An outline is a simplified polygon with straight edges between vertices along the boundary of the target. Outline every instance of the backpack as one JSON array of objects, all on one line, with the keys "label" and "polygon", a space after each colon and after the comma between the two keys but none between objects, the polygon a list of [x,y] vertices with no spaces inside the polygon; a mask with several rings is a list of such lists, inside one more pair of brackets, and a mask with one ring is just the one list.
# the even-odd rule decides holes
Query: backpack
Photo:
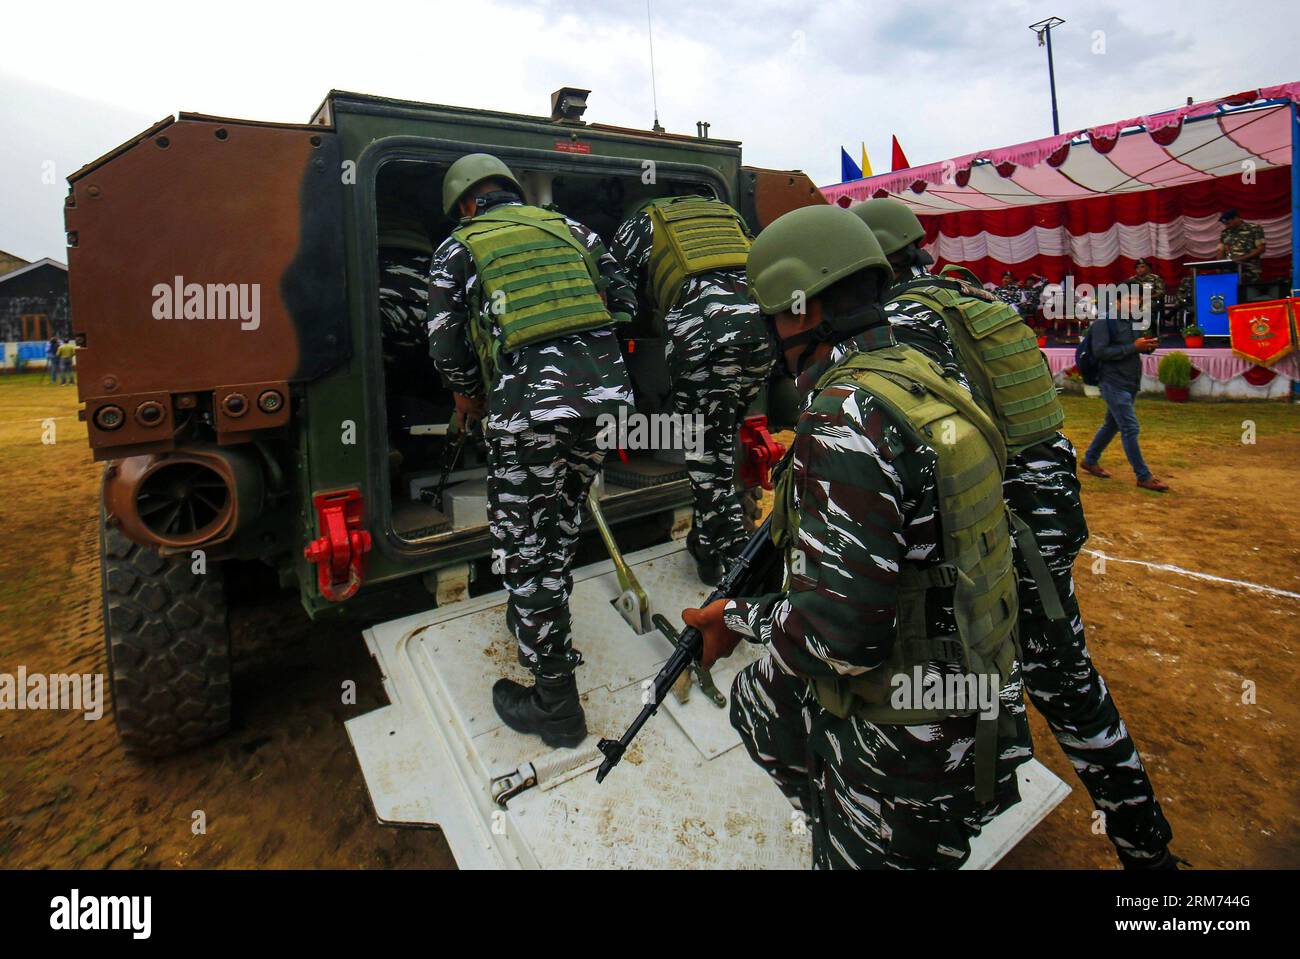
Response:
[{"label": "backpack", "polygon": [[1001,432],[1011,455],[1051,438],[1065,420],[1048,365],[1037,346],[1037,338],[1013,307],[959,281],[957,290],[934,284],[931,277],[904,286],[893,298],[893,302],[916,302],[942,316],[962,365],[982,406]]},{"label": "backpack", "polygon": [[[1087,331],[1076,348],[1075,357],[1076,367],[1086,385],[1095,386],[1099,385],[1101,372],[1100,362],[1093,351],[1092,339],[1091,337],[1093,326]],[[1113,318],[1106,317],[1109,332],[1112,338],[1116,338],[1117,332]]]}]

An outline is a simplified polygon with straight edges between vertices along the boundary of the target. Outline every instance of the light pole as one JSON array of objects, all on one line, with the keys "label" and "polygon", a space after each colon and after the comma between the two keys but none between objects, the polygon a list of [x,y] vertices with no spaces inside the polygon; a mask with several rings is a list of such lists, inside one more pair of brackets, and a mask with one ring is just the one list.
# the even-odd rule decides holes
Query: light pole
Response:
[{"label": "light pole", "polygon": [[1052,51],[1051,34],[1052,29],[1067,22],[1058,17],[1053,16],[1046,19],[1030,25],[1028,28],[1036,32],[1040,46],[1046,45],[1049,69],[1049,79],[1052,107],[1053,129],[1055,135],[1060,133],[1055,87],[1053,55]]}]

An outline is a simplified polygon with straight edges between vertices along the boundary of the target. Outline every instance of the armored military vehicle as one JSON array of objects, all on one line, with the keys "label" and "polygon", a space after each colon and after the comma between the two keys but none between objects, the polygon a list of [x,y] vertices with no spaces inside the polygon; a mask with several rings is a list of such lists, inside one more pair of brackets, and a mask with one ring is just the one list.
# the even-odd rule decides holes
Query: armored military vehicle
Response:
[{"label": "armored military vehicle", "polygon": [[[373,620],[411,607],[425,609],[496,589],[482,499],[483,457],[468,443],[460,454],[447,430],[454,404],[426,357],[391,349],[380,315],[380,256],[388,234],[435,246],[457,225],[444,217],[437,198],[447,166],[467,152],[490,152],[502,158],[521,179],[533,204],[552,206],[597,230],[608,241],[626,211],[643,200],[704,186],[740,210],[753,233],[790,208],[825,201],[804,174],[742,166],[739,142],[584,122],[588,91],[565,87],[553,95],[550,116],[525,116],[332,91],[306,124],[253,122],[187,113],[165,119],[72,175],[66,205],[71,306],[79,352],[79,388],[92,451],[103,462],[102,561],[106,641],[117,725],[126,748],[139,755],[162,756],[219,735],[230,722],[231,694],[226,578],[230,564],[256,564],[299,593],[309,616]],[[689,523],[690,488],[681,465],[648,453],[627,453],[606,469],[602,510],[629,549],[680,538]],[[655,412],[667,394],[662,332],[643,317],[622,332],[641,410]],[[757,415],[742,430],[741,485],[756,488],[775,447]],[[585,562],[602,549],[593,532]]]}]

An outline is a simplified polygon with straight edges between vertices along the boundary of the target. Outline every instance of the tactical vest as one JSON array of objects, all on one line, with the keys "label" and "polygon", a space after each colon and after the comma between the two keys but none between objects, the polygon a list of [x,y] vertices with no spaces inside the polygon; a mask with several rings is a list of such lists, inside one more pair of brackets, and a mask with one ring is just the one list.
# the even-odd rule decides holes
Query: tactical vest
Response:
[{"label": "tactical vest", "polygon": [[[496,207],[459,226],[451,235],[469,250],[479,280],[467,328],[487,385],[494,381],[500,354],[573,333],[603,328],[616,322],[606,308],[602,295],[605,284],[593,256],[573,234],[561,214],[528,205]],[[497,334],[488,329],[482,305],[488,303]]]},{"label": "tactical vest", "polygon": [[700,197],[652,200],[645,208],[653,227],[653,240],[648,272],[649,288],[654,304],[656,321],[661,322],[676,304],[685,281],[688,277],[715,270],[745,268],[750,245],[739,216],[731,207],[719,201]]},{"label": "tactical vest", "polygon": [[[818,700],[827,711],[844,718],[851,714],[877,724],[910,725],[975,714],[978,709],[897,709],[890,703],[895,675],[914,676],[913,669],[932,662],[959,663],[966,674],[991,676],[998,692],[1009,681],[1016,655],[1017,596],[1007,512],[1001,485],[1007,452],[998,430],[961,386],[944,377],[938,365],[910,347],[896,345],[873,351],[852,353],[823,376],[815,390],[846,384],[862,387],[895,414],[910,445],[925,445],[936,453],[943,562],[927,567],[901,561],[897,583],[897,631],[889,661],[866,674],[813,681]],[[1011,722],[999,705],[998,717],[978,720],[976,738],[976,793],[982,802],[992,798],[995,781],[999,722]],[[773,513],[773,539],[789,555],[797,541],[798,516],[792,471],[787,465],[778,478]],[[927,595],[941,589],[940,604],[953,606],[957,634],[931,637],[926,630]]]},{"label": "tactical vest", "polygon": [[941,286],[920,283],[906,287],[893,301],[920,303],[943,317],[962,364],[983,407],[1002,434],[1010,456],[1053,436],[1065,420],[1049,367],[1037,346],[1036,336],[1012,306],[999,300],[991,302]]}]

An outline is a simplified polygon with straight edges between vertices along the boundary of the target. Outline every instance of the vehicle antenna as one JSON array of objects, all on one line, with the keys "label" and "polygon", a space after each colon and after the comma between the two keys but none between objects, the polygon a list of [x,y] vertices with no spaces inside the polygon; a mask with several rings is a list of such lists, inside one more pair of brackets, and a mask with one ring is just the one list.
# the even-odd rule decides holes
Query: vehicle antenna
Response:
[{"label": "vehicle antenna", "polygon": [[657,109],[657,93],[655,77],[651,7],[651,0],[646,0],[648,36],[650,57],[652,96],[654,111],[654,121],[653,128],[654,132],[661,133],[665,132],[659,121]]}]

